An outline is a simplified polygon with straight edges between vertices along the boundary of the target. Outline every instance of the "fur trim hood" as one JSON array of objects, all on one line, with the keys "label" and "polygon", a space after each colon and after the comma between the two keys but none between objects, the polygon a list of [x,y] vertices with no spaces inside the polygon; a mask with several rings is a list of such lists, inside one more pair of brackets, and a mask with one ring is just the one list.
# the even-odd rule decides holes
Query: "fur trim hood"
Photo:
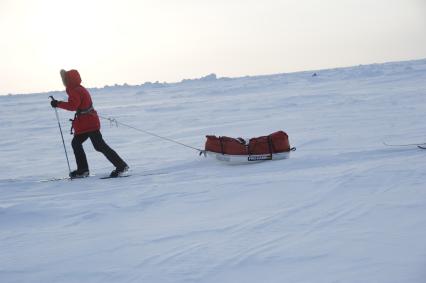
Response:
[{"label": "fur trim hood", "polygon": [[63,83],[67,89],[72,89],[78,86],[80,86],[81,82],[82,82],[81,77],[78,71],[76,70],[68,70],[70,71],[61,70],[60,73]]}]

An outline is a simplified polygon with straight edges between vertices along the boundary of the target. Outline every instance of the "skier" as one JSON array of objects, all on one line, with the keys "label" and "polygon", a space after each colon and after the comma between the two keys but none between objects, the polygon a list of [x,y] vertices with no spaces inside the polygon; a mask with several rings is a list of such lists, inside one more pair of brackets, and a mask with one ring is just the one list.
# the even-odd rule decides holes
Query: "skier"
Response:
[{"label": "skier", "polygon": [[83,178],[89,176],[89,169],[85,153],[82,145],[89,137],[96,150],[104,154],[105,156],[116,168],[111,172],[110,177],[117,177],[121,175],[129,169],[128,165],[124,162],[116,152],[108,146],[102,137],[100,130],[100,120],[93,106],[91,97],[89,93],[81,84],[81,78],[79,72],[75,70],[66,71],[61,69],[60,74],[68,96],[68,102],[52,99],[51,106],[61,108],[70,111],[76,111],[72,124],[71,131],[74,130],[74,136],[72,141],[72,145],[77,165],[77,170],[70,172],[70,178]]}]

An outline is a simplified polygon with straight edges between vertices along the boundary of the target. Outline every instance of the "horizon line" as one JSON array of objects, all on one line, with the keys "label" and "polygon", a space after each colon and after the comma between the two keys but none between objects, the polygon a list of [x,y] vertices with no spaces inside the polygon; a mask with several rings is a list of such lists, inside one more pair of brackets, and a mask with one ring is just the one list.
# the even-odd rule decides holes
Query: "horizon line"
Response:
[{"label": "horizon line", "polygon": [[[243,75],[231,77],[225,76],[220,77],[214,72],[208,74],[200,77],[190,78],[184,78],[179,81],[169,81],[171,82],[157,80],[154,82],[148,81],[138,84],[128,84],[127,82],[121,83],[115,83],[111,85],[106,84],[103,86],[93,86],[85,87],[89,90],[98,90],[107,88],[122,87],[135,87],[147,85],[170,85],[183,83],[193,81],[199,81],[210,76],[214,75],[216,80],[230,79],[228,80],[245,78],[249,77],[253,78],[287,74],[292,74],[325,71],[339,69],[345,69],[354,67],[374,65],[394,64],[395,63],[410,62],[421,61],[426,60],[426,56],[422,58],[401,60],[396,60],[380,62],[366,63],[362,63],[354,65],[349,65],[333,67],[322,68],[305,70],[299,70],[287,72],[269,73],[259,74]],[[15,96],[41,94],[48,94],[52,93],[65,92],[65,89],[61,90],[49,90],[33,92],[17,93],[0,93],[0,97],[3,96]]]}]

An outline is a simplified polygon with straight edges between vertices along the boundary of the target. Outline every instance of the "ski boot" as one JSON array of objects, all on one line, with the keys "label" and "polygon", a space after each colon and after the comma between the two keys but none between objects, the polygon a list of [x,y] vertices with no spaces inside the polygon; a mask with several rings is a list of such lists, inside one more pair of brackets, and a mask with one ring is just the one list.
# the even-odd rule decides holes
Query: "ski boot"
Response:
[{"label": "ski boot", "polygon": [[110,177],[113,178],[121,176],[130,169],[129,168],[126,164],[124,167],[118,167],[114,170],[111,172]]},{"label": "ski boot", "polygon": [[80,178],[84,178],[89,176],[89,170],[75,170],[73,171],[69,174],[69,177],[72,179]]}]

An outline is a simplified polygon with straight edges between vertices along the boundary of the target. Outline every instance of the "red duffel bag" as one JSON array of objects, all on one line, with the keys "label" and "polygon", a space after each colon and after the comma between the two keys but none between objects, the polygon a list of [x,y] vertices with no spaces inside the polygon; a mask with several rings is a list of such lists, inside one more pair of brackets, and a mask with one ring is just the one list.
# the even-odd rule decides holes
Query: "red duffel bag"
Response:
[{"label": "red duffel bag", "polygon": [[269,154],[276,153],[287,152],[291,150],[289,142],[288,135],[282,131],[278,131],[269,135],[250,139],[248,146],[245,141],[241,138],[236,139],[234,138],[226,137],[206,136],[207,140],[205,146],[205,150],[208,151],[232,155],[248,155]]},{"label": "red duffel bag", "polygon": [[205,150],[208,151],[220,153],[224,154],[237,155],[246,155],[248,154],[247,150],[247,146],[240,141],[240,140],[228,137],[219,137],[208,135],[210,136],[206,136],[207,140],[205,146]]},{"label": "red duffel bag", "polygon": [[275,153],[286,152],[290,151],[290,146],[288,136],[285,132],[281,131],[276,132],[269,135],[250,139],[248,147],[248,154],[270,154]]}]

